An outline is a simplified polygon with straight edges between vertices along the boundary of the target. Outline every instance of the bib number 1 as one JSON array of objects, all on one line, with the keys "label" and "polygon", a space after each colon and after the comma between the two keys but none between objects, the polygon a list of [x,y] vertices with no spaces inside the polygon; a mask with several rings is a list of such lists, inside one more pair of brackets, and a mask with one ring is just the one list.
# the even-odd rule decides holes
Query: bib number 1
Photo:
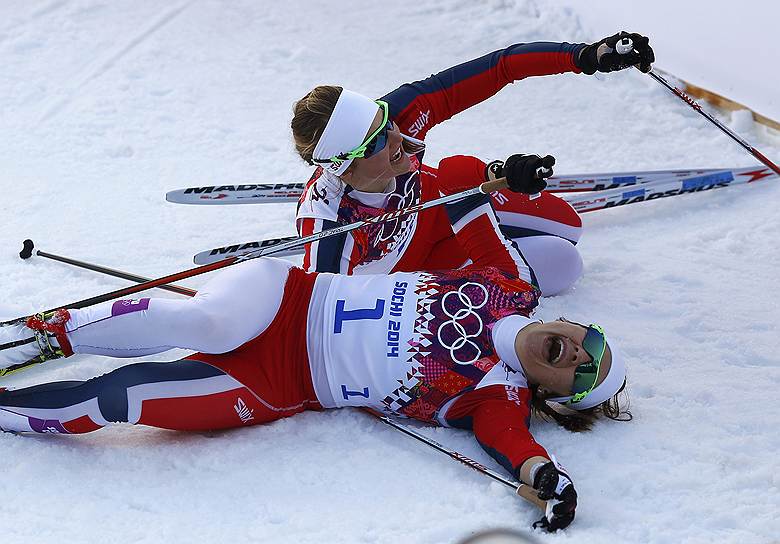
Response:
[{"label": "bib number 1", "polygon": [[385,303],[385,299],[376,299],[376,303],[374,308],[363,308],[359,309],[345,310],[345,300],[339,298],[336,302],[334,325],[334,333],[337,334],[342,332],[344,322],[355,320],[377,320],[382,318],[384,314]]},{"label": "bib number 1", "polygon": [[[334,334],[338,334],[342,332],[343,325],[345,321],[368,320],[377,320],[382,318],[384,314],[385,303],[385,299],[376,299],[375,308],[361,308],[349,310],[345,310],[345,300],[339,298],[336,302],[334,324]],[[341,385],[342,395],[345,400],[349,400],[355,396],[366,398],[370,398],[369,387],[364,387],[362,391],[358,390],[349,390],[346,385]]]}]

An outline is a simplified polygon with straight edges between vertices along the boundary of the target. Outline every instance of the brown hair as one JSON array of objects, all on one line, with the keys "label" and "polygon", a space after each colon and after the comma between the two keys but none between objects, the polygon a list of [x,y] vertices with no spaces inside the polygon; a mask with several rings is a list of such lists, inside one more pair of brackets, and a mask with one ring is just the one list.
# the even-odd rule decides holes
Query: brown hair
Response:
[{"label": "brown hair", "polygon": [[335,107],[343,88],[339,86],[323,85],[316,87],[295,103],[291,125],[296,150],[302,159],[310,165],[314,165],[312,158],[313,152],[325,127]]},{"label": "brown hair", "polygon": [[[616,421],[631,421],[634,417],[628,409],[630,404],[627,392],[625,392],[626,380],[614,396],[597,406],[582,411],[571,410],[561,413],[548,404],[538,392],[538,386],[531,386],[532,396],[531,401],[532,413],[544,419],[553,420],[559,425],[572,432],[581,432],[590,430],[593,424],[600,415]],[[619,396],[623,392],[625,406],[621,406]]]}]

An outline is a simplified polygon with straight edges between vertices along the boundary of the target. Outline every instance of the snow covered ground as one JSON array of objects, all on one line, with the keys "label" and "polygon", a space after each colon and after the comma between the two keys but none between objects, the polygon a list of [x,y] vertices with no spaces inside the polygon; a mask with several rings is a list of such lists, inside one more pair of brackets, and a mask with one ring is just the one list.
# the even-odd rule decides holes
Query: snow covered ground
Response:
[{"label": "snow covered ground", "polygon": [[649,2],[602,0],[589,0],[586,5],[575,0],[549,0],[557,5],[568,6],[576,10],[586,29],[599,35],[611,32],[617,27],[644,33],[653,37],[654,48],[658,59],[657,66],[691,82],[737,101],[774,120],[780,120],[780,96],[777,73],[780,56],[780,43],[775,39],[777,22],[780,17],[780,5],[762,0],[743,0],[739,2],[728,0],[656,0]]},{"label": "snow covered ground", "polygon": [[[337,83],[371,96],[515,42],[542,40],[591,41],[599,38],[574,9],[544,0],[447,1],[401,0],[388,4],[292,0],[277,2],[51,0],[0,2],[0,189],[0,312],[8,318],[114,289],[125,283],[41,259],[23,262],[16,256],[23,238],[33,238],[39,248],[153,277],[191,266],[192,253],[230,242],[293,234],[294,205],[199,208],[166,204],[165,191],[198,184],[306,180],[309,170],[294,154],[288,129],[292,103],[316,84]],[[580,246],[586,262],[585,276],[570,293],[544,301],[537,315],[597,321],[621,344],[630,364],[631,423],[601,422],[591,434],[573,435],[544,422],[534,422],[535,437],[567,465],[581,494],[577,521],[564,535],[540,535],[541,541],[591,543],[774,542],[780,532],[780,480],[777,393],[780,388],[777,270],[780,266],[780,184],[773,182],[653,202],[585,215],[587,231]],[[343,411],[307,414],[265,426],[220,433],[186,434],[119,425],[87,436],[0,436],[2,542],[97,542],[452,543],[479,529],[501,526],[525,530],[539,514],[496,484],[364,416]],[[646,76],[632,71],[601,77],[567,75],[525,80],[430,132],[428,163],[459,152],[491,159],[527,151],[555,154],[559,173],[685,167],[746,166],[756,162],[724,135]],[[1,385],[15,387],[57,379],[85,379],[121,364],[96,357],[80,357],[6,379]],[[723,119],[775,161],[780,160],[780,139],[738,116]],[[424,427],[425,434],[500,470],[466,432]]]}]

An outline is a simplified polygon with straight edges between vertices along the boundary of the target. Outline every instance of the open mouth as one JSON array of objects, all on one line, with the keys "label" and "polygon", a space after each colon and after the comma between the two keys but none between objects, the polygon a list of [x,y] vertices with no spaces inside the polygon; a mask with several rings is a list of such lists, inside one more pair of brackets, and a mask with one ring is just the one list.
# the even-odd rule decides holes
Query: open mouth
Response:
[{"label": "open mouth", "polygon": [[402,158],[403,154],[401,146],[400,145],[398,149],[390,158],[390,162],[394,163],[399,161]]},{"label": "open mouth", "polygon": [[559,362],[563,355],[564,350],[564,346],[562,338],[557,337],[553,337],[550,343],[549,350],[547,356],[548,362],[553,365]]}]

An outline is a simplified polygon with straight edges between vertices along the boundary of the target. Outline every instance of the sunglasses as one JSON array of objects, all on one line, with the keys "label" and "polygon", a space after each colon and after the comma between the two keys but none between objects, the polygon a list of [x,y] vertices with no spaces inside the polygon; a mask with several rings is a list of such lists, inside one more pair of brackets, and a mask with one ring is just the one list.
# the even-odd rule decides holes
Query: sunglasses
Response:
[{"label": "sunglasses", "polygon": [[574,394],[571,399],[563,404],[574,404],[581,401],[594,389],[598,377],[601,364],[606,348],[606,341],[603,329],[598,325],[592,324],[586,327],[586,333],[582,345],[587,354],[591,357],[591,361],[577,366],[575,370],[575,375],[572,390]]},{"label": "sunglasses", "polygon": [[334,163],[338,164],[347,160],[359,158],[367,158],[381,151],[386,147],[388,139],[388,132],[394,128],[394,123],[389,118],[389,107],[387,103],[377,99],[375,104],[379,105],[383,113],[383,118],[378,128],[370,134],[362,144],[349,152],[341,153],[328,159],[311,159],[316,163]]}]

